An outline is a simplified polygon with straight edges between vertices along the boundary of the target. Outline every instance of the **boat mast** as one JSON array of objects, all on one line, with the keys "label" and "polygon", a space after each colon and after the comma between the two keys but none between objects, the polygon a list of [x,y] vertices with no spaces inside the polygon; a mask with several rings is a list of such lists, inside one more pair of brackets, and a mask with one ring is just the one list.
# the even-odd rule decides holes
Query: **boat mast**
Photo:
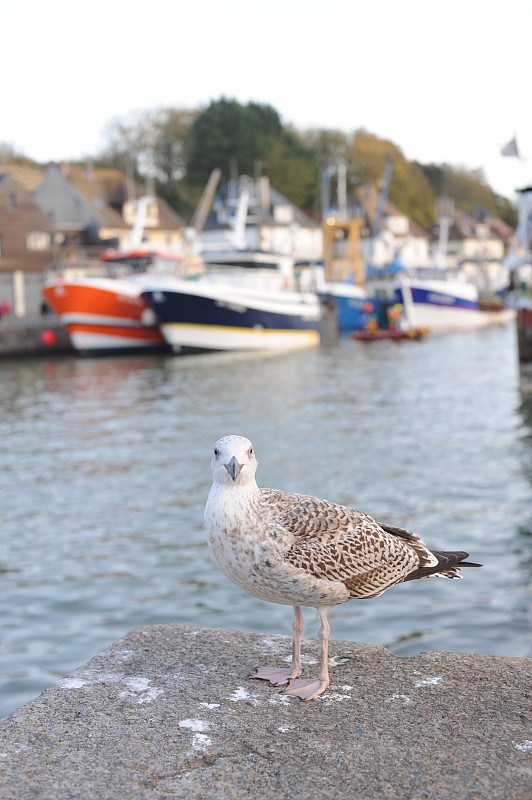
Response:
[{"label": "boat mast", "polygon": [[372,266],[375,244],[376,239],[380,231],[387,201],[393,172],[393,158],[388,154],[380,192],[378,197],[377,208],[371,232],[367,262],[367,266]]},{"label": "boat mast", "polygon": [[442,269],[447,268],[447,254],[449,233],[452,222],[454,218],[454,201],[448,197],[440,197],[437,202],[437,208],[439,231],[439,237],[436,258],[437,266]]}]

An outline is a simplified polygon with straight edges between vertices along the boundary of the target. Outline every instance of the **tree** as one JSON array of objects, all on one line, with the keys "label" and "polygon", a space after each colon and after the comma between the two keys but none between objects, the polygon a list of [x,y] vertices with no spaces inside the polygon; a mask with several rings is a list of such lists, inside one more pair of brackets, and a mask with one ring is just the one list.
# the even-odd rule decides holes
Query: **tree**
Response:
[{"label": "tree", "polygon": [[[280,121],[275,111],[269,107],[262,109],[255,104],[251,106],[243,106],[235,100],[222,98],[217,101],[213,101],[196,119],[192,126],[191,135],[191,146],[187,167],[187,180],[193,184],[203,184],[213,169],[220,168],[227,178],[236,164],[238,173],[254,175],[257,160],[265,157],[264,142],[272,132],[279,133]],[[262,121],[267,122],[265,131],[261,126]]]},{"label": "tree", "polygon": [[163,107],[130,114],[125,117],[113,119],[108,125],[106,131],[107,144],[99,157],[99,162],[111,165],[124,170],[138,181],[148,178],[154,182],[157,193],[166,200],[177,210],[181,210],[189,205],[189,198],[183,181],[190,144],[190,129],[197,112],[181,108]]},{"label": "tree", "polygon": [[[299,207],[320,213],[321,176],[326,169],[345,164],[348,197],[359,184],[378,186],[381,182],[388,156],[393,157],[394,169],[388,198],[422,227],[430,227],[434,220],[436,198],[445,195],[454,199],[457,208],[469,212],[480,206],[515,227],[516,207],[505,198],[497,196],[487,184],[481,172],[443,164],[422,164],[407,159],[397,145],[363,129],[348,133],[337,130],[311,129],[302,132],[284,125],[277,111],[271,105],[252,102],[244,105],[235,100],[222,97],[201,110],[167,107],[138,112],[110,121],[107,131],[108,143],[99,160],[126,171],[138,180],[151,176],[157,193],[185,217],[192,214],[206,181],[214,168],[220,168],[228,180],[244,173],[252,176],[267,175],[274,186]],[[332,197],[337,192],[336,177],[333,171],[330,189]]]},{"label": "tree", "polygon": [[376,135],[360,129],[354,136],[354,148],[355,168],[361,184],[378,185],[384,174],[387,159],[390,155],[393,160],[393,173],[389,191],[389,199],[402,211],[423,227],[428,227],[432,224],[434,216],[434,193],[428,179],[416,164],[407,160],[399,147],[390,141],[381,139]]},{"label": "tree", "polygon": [[191,131],[191,145],[187,167],[187,181],[192,185],[203,185],[214,168],[220,168],[227,178],[243,174],[251,175],[266,174],[274,186],[296,204],[305,207],[311,207],[315,204],[317,195],[317,171],[313,154],[296,133],[282,125],[279,115],[271,106],[254,103],[243,105],[235,100],[222,98],[211,103],[194,121]]},{"label": "tree", "polygon": [[517,214],[515,206],[510,200],[494,193],[487,183],[481,170],[472,170],[445,164],[415,164],[422,170],[432,186],[436,197],[447,196],[454,200],[457,209],[473,215],[475,210],[481,207],[489,214],[499,217],[509,225],[515,228],[517,221]]}]

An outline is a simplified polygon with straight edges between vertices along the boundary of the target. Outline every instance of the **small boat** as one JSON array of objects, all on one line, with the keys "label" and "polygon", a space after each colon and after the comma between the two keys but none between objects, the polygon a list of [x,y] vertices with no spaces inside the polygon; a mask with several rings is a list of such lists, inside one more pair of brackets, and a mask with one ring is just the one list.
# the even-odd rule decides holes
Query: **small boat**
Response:
[{"label": "small boat", "polygon": [[349,337],[356,340],[369,342],[386,340],[397,341],[402,341],[406,340],[415,341],[424,338],[429,332],[429,328],[411,328],[406,330],[396,329],[384,329],[357,331],[351,333]]}]

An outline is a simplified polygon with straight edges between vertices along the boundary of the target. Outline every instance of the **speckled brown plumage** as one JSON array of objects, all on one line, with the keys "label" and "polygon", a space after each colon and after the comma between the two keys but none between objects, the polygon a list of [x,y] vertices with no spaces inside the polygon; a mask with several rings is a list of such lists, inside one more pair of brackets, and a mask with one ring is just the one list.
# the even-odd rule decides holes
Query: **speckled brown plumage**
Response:
[{"label": "speckled brown plumage", "polygon": [[[376,597],[397,583],[437,574],[450,578],[459,577],[459,567],[479,565],[464,563],[467,553],[430,551],[418,536],[401,528],[379,523],[365,513],[319,498],[272,489],[260,489],[255,482],[257,463],[251,441],[239,436],[228,436],[217,441],[211,463],[213,482],[205,509],[205,527],[211,552],[221,570],[235,583],[249,593],[264,600],[295,606],[293,664],[291,671],[261,668],[253,677],[269,680],[276,685],[291,683],[285,693],[305,699],[312,699],[323,692],[328,684],[327,653],[328,635],[327,610],[332,606],[355,598],[362,599]],[[317,608],[322,624],[322,669],[319,679],[307,681],[298,680],[301,671],[300,646],[302,627],[301,605]]]}]

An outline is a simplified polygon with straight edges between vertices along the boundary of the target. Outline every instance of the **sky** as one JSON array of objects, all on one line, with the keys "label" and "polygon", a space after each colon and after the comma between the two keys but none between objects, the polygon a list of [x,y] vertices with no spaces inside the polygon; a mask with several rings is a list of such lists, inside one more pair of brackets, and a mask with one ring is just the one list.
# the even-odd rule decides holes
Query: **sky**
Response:
[{"label": "sky", "polygon": [[[112,120],[157,107],[203,108],[220,97],[271,104],[284,122],[301,130],[316,127],[350,132],[363,128],[398,145],[409,160],[482,169],[489,184],[497,192],[515,200],[515,189],[532,183],[532,129],[530,43],[532,36],[532,0],[508,0],[491,4],[483,0],[365,0],[148,0],[46,0],[0,0],[2,43],[0,49],[0,139],[36,161],[60,161],[96,155],[106,143],[106,130]],[[521,158],[502,157],[499,150],[516,135]]]}]

